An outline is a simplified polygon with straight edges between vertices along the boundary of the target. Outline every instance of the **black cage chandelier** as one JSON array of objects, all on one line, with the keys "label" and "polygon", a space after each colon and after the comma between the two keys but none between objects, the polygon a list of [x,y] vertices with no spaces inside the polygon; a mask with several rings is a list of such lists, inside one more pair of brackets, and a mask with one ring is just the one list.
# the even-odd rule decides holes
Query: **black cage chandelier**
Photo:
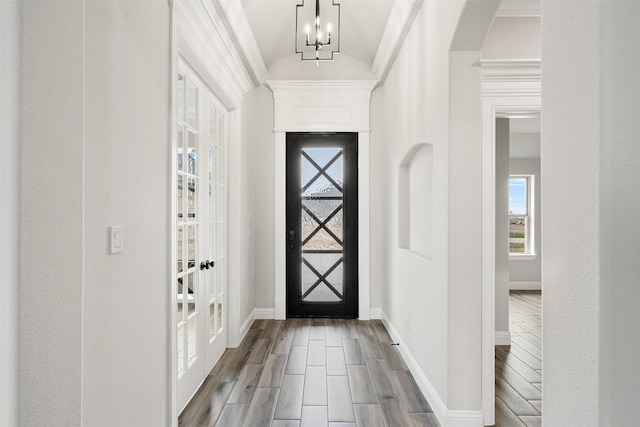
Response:
[{"label": "black cage chandelier", "polygon": [[[296,53],[301,54],[302,61],[315,61],[318,66],[320,61],[329,61],[334,59],[334,54],[339,53],[340,43],[340,4],[333,0],[315,0],[307,1],[307,5],[305,5],[305,0],[301,4],[296,4]],[[311,6],[315,2],[315,10]],[[323,5],[322,16],[320,6]]]}]

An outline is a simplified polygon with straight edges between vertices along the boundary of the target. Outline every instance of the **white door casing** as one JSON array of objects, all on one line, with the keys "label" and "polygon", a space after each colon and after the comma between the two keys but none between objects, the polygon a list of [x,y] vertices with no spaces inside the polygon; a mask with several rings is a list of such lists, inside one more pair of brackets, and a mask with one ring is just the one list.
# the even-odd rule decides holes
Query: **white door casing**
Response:
[{"label": "white door casing", "polygon": [[482,286],[482,408],[486,425],[493,425],[495,414],[495,300],[496,296],[495,281],[495,180],[496,132],[495,125],[497,117],[523,117],[541,114],[541,76],[539,60],[483,60],[478,63],[481,70],[482,106]]}]

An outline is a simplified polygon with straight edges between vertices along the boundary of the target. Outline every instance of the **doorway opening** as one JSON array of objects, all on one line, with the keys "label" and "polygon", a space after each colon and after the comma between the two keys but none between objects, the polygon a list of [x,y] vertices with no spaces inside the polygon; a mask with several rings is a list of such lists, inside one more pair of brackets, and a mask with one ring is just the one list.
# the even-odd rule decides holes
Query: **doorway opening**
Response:
[{"label": "doorway opening", "polygon": [[541,293],[541,197],[540,117],[539,110],[526,113],[502,113],[495,120],[495,345],[495,425],[502,426],[540,424],[542,416],[542,364]]},{"label": "doorway opening", "polygon": [[286,148],[286,247],[287,317],[331,317],[358,318],[358,159],[358,133],[287,133]]}]

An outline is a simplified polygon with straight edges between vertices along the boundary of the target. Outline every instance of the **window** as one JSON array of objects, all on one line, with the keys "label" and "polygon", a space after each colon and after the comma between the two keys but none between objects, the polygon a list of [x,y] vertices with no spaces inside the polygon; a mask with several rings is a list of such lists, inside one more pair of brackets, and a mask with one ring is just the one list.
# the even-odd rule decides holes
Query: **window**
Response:
[{"label": "window", "polygon": [[533,229],[533,176],[511,175],[509,179],[509,251],[511,255],[534,255]]}]

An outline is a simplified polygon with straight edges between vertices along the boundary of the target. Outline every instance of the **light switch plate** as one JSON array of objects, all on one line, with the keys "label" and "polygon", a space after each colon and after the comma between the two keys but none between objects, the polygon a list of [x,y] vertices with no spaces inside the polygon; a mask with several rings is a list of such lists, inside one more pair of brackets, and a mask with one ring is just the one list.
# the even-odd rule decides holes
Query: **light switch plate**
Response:
[{"label": "light switch plate", "polygon": [[110,254],[115,254],[123,252],[123,226],[109,226],[110,246]]}]

